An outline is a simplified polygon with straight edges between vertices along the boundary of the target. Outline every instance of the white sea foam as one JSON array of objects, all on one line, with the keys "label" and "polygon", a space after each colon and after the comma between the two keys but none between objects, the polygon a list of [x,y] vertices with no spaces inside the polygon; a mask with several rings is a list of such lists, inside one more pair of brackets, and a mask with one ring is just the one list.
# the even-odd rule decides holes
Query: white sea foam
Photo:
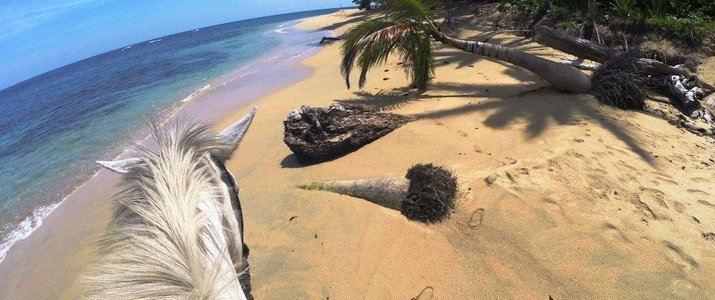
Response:
[{"label": "white sea foam", "polygon": [[58,207],[60,203],[56,203],[47,206],[41,207],[35,210],[31,216],[29,216],[20,223],[14,226],[5,237],[5,238],[0,245],[0,263],[5,258],[7,253],[15,243],[28,237],[34,231],[42,225],[44,219],[53,211]]},{"label": "white sea foam", "polygon": [[203,87],[193,92],[189,95],[180,101],[183,102],[189,102],[193,100],[197,97],[201,95],[206,92],[212,88],[212,84],[208,84]]},{"label": "white sea foam", "polygon": [[[43,220],[48,216],[66,199],[73,194],[80,187],[90,181],[99,174],[101,169],[98,169],[89,180],[85,181],[70,192],[59,202],[41,207],[33,211],[32,215],[28,217],[18,224],[13,226],[6,231],[4,238],[0,243],[0,263],[5,258],[8,252],[14,244],[28,237],[43,224]],[[266,57],[259,59],[248,65],[241,68],[235,72],[222,76],[224,80],[221,84],[217,83],[219,78],[214,79],[214,83],[205,86],[193,92],[178,103],[189,102],[196,99],[213,88],[220,85],[224,85],[230,82],[250,76],[257,72],[255,68],[267,62],[271,62],[275,60],[281,60],[279,63],[299,57],[314,50],[315,49],[307,49],[297,54],[287,53]],[[278,29],[273,31],[279,33],[288,33],[292,32],[293,26],[301,20],[281,24]],[[166,121],[172,118],[178,111],[181,105],[179,105],[169,110],[172,111]],[[126,147],[115,159],[125,156],[130,151]],[[141,144],[150,137],[147,135],[138,142],[130,143],[131,144]],[[156,39],[148,42],[148,44],[152,44],[161,41],[161,39]],[[130,45],[121,50],[131,49],[134,45]]]}]

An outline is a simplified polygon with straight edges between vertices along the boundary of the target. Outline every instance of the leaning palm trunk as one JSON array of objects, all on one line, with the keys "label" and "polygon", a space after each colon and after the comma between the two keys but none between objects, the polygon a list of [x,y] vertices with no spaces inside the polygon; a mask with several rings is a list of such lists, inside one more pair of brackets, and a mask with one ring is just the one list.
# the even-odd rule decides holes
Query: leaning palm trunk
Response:
[{"label": "leaning palm trunk", "polygon": [[557,89],[572,93],[589,93],[591,90],[591,81],[590,77],[577,69],[571,66],[554,62],[537,56],[531,55],[519,50],[498,45],[483,42],[466,40],[450,37],[444,34],[440,34],[438,38],[444,44],[472,53],[507,62],[525,68],[535,73],[548,82]]},{"label": "leaning palm trunk", "polygon": [[[349,88],[350,71],[356,63],[361,70],[360,84],[362,88],[368,70],[386,61],[388,55],[394,52],[399,53],[407,63],[402,65],[412,78],[414,86],[423,89],[434,73],[434,59],[432,54],[430,38],[461,50],[503,61],[525,68],[537,74],[557,89],[571,93],[592,93],[600,102],[614,105],[624,109],[641,109],[645,107],[644,96],[637,87],[643,79],[642,74],[637,68],[633,67],[637,62],[630,54],[618,58],[618,64],[605,64],[593,73],[601,75],[592,78],[574,67],[550,61],[521,51],[484,42],[464,40],[444,35],[429,16],[430,8],[434,1],[428,0],[391,0],[385,8],[385,19],[380,21],[366,21],[350,30],[346,35],[346,41],[343,45],[343,61],[341,67],[342,73]],[[626,101],[620,101],[623,96],[629,97]],[[626,95],[636,92],[632,98]]]}]

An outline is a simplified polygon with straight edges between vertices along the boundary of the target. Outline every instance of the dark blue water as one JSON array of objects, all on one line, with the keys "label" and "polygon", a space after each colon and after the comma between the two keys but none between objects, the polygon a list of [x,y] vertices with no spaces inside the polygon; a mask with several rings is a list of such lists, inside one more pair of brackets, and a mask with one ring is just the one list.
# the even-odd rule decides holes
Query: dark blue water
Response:
[{"label": "dark blue water", "polygon": [[[98,170],[94,160],[111,158],[119,154],[126,146],[142,137],[143,119],[164,118],[183,102],[189,101],[212,89],[220,77],[241,68],[249,68],[252,61],[272,55],[277,58],[285,48],[297,54],[304,53],[304,48],[315,47],[304,41],[316,38],[316,34],[288,28],[299,19],[329,13],[335,10],[323,10],[259,18],[193,30],[132,45],[83,60],[30,79],[0,92],[0,196],[0,262],[13,243],[28,236],[64,197]],[[300,39],[301,34],[310,35]]]}]

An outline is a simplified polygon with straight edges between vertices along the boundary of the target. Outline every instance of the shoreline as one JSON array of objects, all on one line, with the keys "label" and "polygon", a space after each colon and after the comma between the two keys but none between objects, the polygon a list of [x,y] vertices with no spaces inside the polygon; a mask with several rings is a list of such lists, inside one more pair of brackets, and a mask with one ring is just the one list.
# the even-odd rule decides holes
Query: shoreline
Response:
[{"label": "shoreline", "polygon": [[[419,295],[450,299],[481,298],[558,299],[581,298],[698,298],[715,292],[715,251],[704,233],[715,232],[715,205],[706,199],[715,193],[715,185],[706,175],[715,173],[714,154],[703,152],[715,143],[711,138],[689,134],[652,115],[602,106],[591,95],[569,95],[554,90],[538,77],[524,69],[435,45],[436,75],[428,90],[420,94],[411,89],[399,61],[392,56],[384,66],[370,72],[364,90],[347,90],[339,68],[340,44],[325,44],[318,52],[301,60],[297,66],[309,72],[310,76],[256,100],[259,110],[235,155],[226,165],[238,181],[254,296],[258,299],[316,298],[413,298]],[[283,142],[283,121],[288,113],[303,104],[324,107],[337,100],[372,104],[393,113],[422,117],[359,149],[335,160],[308,166],[300,165]],[[460,195],[451,218],[439,224],[425,225],[407,221],[399,212],[347,196],[295,188],[301,182],[402,176],[412,164],[430,162],[450,168],[459,179]],[[34,279],[27,270],[13,275],[23,289],[10,297],[75,299],[82,293],[75,281],[55,274],[80,274],[88,259],[92,247],[72,246],[78,251],[67,253],[51,242],[51,235],[34,237],[38,247],[47,245],[57,257],[41,257],[52,264],[20,266],[46,277]],[[87,199],[101,195],[102,201],[86,201],[90,207],[76,201],[61,210],[87,215],[88,224],[74,219],[73,231],[55,228],[63,236],[55,238],[84,243],[99,234],[110,213],[109,190],[83,190]],[[329,29],[339,35],[366,15],[346,10],[305,20],[296,26],[305,30]],[[492,40],[550,59],[557,59],[564,54],[505,33]],[[250,106],[234,109],[213,126],[221,129],[244,115]],[[460,37],[477,36],[478,31],[459,32]],[[105,171],[100,174],[106,181],[118,178]],[[225,98],[235,94],[236,90],[226,89]],[[486,185],[484,178],[495,176],[493,183]],[[0,272],[0,292],[6,289]]]},{"label": "shoreline", "polygon": [[[281,77],[270,84],[263,83],[260,77],[277,70],[288,64],[297,64],[301,57],[316,52],[316,46],[308,46],[299,52],[292,50],[273,50],[260,55],[251,61],[230,70],[211,79],[196,79],[202,84],[186,94],[179,96],[155,114],[153,118],[166,122],[174,118],[189,119],[202,123],[214,123],[222,119],[231,111],[238,107],[230,92],[223,91],[228,87],[242,92],[244,100],[239,100],[238,103],[252,102],[301,78],[309,75],[305,72],[301,73],[287,72],[288,77]],[[18,242],[29,237],[57,207],[79,188],[97,176],[100,169],[96,164],[83,163],[77,174],[62,184],[57,183],[53,186],[57,192],[51,197],[38,202],[34,208],[28,206],[24,218],[5,224],[0,247],[0,265],[4,260],[7,253]],[[117,159],[130,153],[135,145],[142,145],[150,135],[141,134],[129,134],[111,145],[107,145],[106,149],[92,155],[104,159]],[[311,32],[305,31],[296,35],[283,35],[287,33],[295,34],[296,25],[306,18],[281,22],[274,30],[263,32],[264,35],[284,36],[281,45],[286,44],[290,46],[303,36],[311,36]],[[190,112],[199,109],[211,105],[213,109],[205,109],[199,112]],[[224,95],[218,96],[211,92],[217,89]],[[144,129],[141,124],[133,124],[128,126]],[[213,102],[208,105],[196,104],[198,102]],[[215,99],[223,96],[227,99]],[[256,87],[249,87],[257,82]],[[212,98],[208,100],[204,96]]]},{"label": "shoreline", "polygon": [[[59,201],[38,208],[20,224],[28,222],[35,226],[19,228],[25,231],[12,230],[13,234],[20,235],[10,245],[0,260],[0,298],[35,299],[34,294],[28,286],[23,294],[19,286],[13,286],[14,281],[24,281],[20,275],[24,273],[33,281],[41,282],[33,270],[36,266],[26,267],[34,263],[36,258],[27,257],[28,253],[43,252],[48,261],[52,259],[48,249],[43,249],[40,245],[47,246],[47,239],[55,239],[55,248],[64,249],[81,249],[82,254],[76,257],[87,265],[91,251],[85,251],[92,246],[86,242],[97,239],[111,216],[105,213],[91,222],[96,228],[84,231],[90,238],[83,236],[80,240],[81,246],[70,246],[71,236],[65,241],[51,233],[56,231],[58,236],[65,235],[58,228],[75,227],[65,223],[89,221],[90,217],[78,212],[71,212],[70,208],[91,206],[91,212],[111,211],[110,198],[117,191],[118,177],[99,167],[94,173],[74,187]],[[167,107],[162,114],[163,123],[176,119],[188,119],[199,123],[214,124],[226,118],[234,111],[242,109],[268,95],[272,94],[309,77],[312,70],[301,66],[300,61],[317,52],[319,47],[311,47],[301,53],[287,57],[285,53],[267,53],[244,65],[215,78],[205,85]],[[131,153],[133,147],[147,142],[148,136],[129,141],[127,146],[111,159],[118,159]],[[55,293],[59,288],[43,290],[42,294],[51,293],[57,295],[65,294],[76,295],[74,290],[79,288],[74,280],[62,280],[63,283],[72,283],[72,287],[61,293]],[[297,29],[296,24],[305,19],[286,22],[280,29],[290,28]],[[277,80],[266,80],[266,76],[284,74]],[[104,195],[99,199],[89,199],[96,194]],[[78,275],[82,269],[74,269],[74,273]],[[12,294],[6,294],[2,291],[12,292]],[[55,272],[62,269],[55,267]],[[271,64],[266,69],[265,64]],[[61,219],[71,219],[71,222]],[[286,32],[275,32],[281,34]]]}]

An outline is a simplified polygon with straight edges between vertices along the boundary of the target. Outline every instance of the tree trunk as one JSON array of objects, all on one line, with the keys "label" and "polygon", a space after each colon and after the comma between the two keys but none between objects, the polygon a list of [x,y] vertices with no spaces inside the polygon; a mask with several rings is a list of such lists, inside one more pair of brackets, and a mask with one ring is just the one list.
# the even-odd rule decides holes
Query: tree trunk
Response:
[{"label": "tree trunk", "polygon": [[551,1],[549,0],[540,0],[540,4],[538,9],[531,23],[528,28],[531,29],[546,15],[551,8]]},{"label": "tree trunk", "polygon": [[364,199],[381,206],[399,211],[402,209],[402,203],[407,199],[409,184],[409,180],[403,177],[401,178],[386,178],[372,179],[350,180],[322,182],[299,185],[299,187],[308,190],[318,190],[329,191],[340,194],[354,197]]},{"label": "tree trunk", "polygon": [[613,57],[618,53],[616,50],[591,42],[591,41],[575,37],[561,32],[545,26],[536,26],[535,31],[534,39],[537,43],[554,48],[575,56],[592,60],[597,62],[602,63]]},{"label": "tree trunk", "polygon": [[585,22],[583,35],[583,39],[587,40],[591,40],[593,36],[594,31],[595,21],[597,2],[596,0],[588,0],[587,16]]},{"label": "tree trunk", "polygon": [[590,77],[577,69],[571,66],[551,61],[519,50],[488,43],[460,39],[447,36],[442,33],[438,40],[445,44],[462,50],[468,52],[511,63],[529,70],[535,73],[548,82],[557,89],[572,93],[582,94],[589,93],[591,89],[591,81]]}]

